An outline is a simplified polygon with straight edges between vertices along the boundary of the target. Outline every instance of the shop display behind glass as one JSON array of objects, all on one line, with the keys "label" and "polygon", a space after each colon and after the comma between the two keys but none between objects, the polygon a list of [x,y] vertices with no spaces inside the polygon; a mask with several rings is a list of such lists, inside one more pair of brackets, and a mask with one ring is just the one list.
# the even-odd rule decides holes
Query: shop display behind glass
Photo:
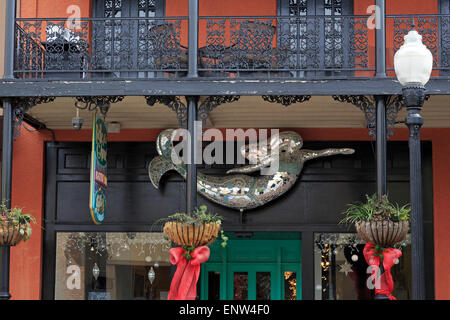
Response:
[{"label": "shop display behind glass", "polygon": [[[367,283],[370,276],[371,271],[363,255],[363,250],[365,243],[359,239],[358,235],[351,233],[315,233],[314,260],[315,296],[315,300],[372,300],[374,297],[374,289],[369,288]],[[402,256],[397,264],[391,270],[394,282],[394,289],[393,294],[397,299],[402,300],[410,299],[411,291],[411,275],[410,236],[408,235],[405,241],[399,244],[399,247],[402,251]]]},{"label": "shop display behind glass", "polygon": [[94,233],[72,232],[59,232],[57,235],[55,287],[55,299],[70,300],[166,300],[170,285],[171,266],[169,260],[170,241],[161,233]]}]

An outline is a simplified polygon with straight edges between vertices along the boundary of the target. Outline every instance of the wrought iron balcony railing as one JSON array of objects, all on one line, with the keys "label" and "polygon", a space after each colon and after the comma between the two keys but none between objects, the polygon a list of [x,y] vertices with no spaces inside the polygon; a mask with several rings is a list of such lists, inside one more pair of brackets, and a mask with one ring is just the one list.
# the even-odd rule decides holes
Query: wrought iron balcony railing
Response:
[{"label": "wrought iron balcony railing", "polygon": [[142,78],[164,76],[180,76],[187,72],[187,47],[182,45],[181,29],[187,27],[187,17],[178,18],[174,17],[169,19],[157,18],[123,18],[81,19],[76,27],[70,29],[66,27],[67,23],[66,19],[17,19],[16,28],[16,42],[15,75],[20,78],[47,79],[93,79],[116,78]]},{"label": "wrought iron balcony railing", "polygon": [[205,17],[200,19],[200,39],[203,43],[199,50],[200,62],[199,70],[204,76],[247,77],[299,77],[303,78],[326,77],[340,77],[357,76],[356,72],[367,71],[376,71],[369,63],[369,56],[375,48],[369,46],[369,34],[366,22],[368,17],[360,16],[278,16],[261,18],[251,17]]},{"label": "wrought iron balcony railing", "polygon": [[446,14],[434,15],[418,15],[414,16],[408,15],[388,15],[386,18],[387,39],[391,39],[388,43],[386,56],[388,57],[387,66],[387,70],[394,70],[393,63],[393,56],[404,42],[403,38],[414,25],[415,29],[422,35],[422,41],[433,54],[433,64],[434,76],[450,76],[450,15]]},{"label": "wrought iron balcony railing", "polygon": [[[200,77],[231,78],[285,78],[324,79],[362,77],[372,77],[375,73],[375,29],[368,27],[368,16],[297,16],[199,17],[199,35],[188,35],[188,17],[142,18],[81,18],[78,24],[69,29],[66,19],[16,19],[15,77],[23,79],[45,80],[64,79],[110,79],[165,78],[178,79],[187,76],[188,66],[188,36],[198,36],[198,68]],[[401,16],[386,16],[386,46],[388,75],[393,76],[393,55],[403,43],[403,37],[414,23],[435,58],[435,71],[433,76],[446,76],[450,74],[450,15],[427,15],[415,16],[405,15]]]}]

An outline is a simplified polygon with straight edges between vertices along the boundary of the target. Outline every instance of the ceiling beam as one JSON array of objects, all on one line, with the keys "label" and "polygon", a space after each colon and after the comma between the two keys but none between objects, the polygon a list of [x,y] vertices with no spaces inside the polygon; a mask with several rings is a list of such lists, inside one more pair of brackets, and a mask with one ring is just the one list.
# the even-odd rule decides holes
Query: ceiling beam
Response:
[{"label": "ceiling beam", "polygon": [[[207,96],[212,95],[239,95],[243,96],[276,95],[313,95],[317,96],[342,95],[388,95],[401,94],[402,87],[397,80],[389,78],[382,79],[370,78],[359,78],[361,79],[323,80],[303,80],[299,79],[261,80],[240,79],[236,80],[212,80],[194,79],[172,80],[163,79],[145,80],[84,81],[42,81],[0,80],[0,97],[52,96],[57,97],[98,96],[118,95],[123,96],[176,95],[176,96],[195,95]],[[426,94],[435,95],[441,95],[450,94],[450,78],[436,78],[430,80],[426,87]]]}]

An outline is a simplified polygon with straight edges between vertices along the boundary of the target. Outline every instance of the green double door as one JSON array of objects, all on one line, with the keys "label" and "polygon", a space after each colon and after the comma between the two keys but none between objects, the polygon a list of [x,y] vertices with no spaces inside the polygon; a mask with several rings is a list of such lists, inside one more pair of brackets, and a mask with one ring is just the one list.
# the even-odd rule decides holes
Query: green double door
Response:
[{"label": "green double door", "polygon": [[201,274],[201,289],[200,296],[202,300],[301,300],[301,235],[297,233],[256,233],[250,238],[239,238],[234,234],[230,232],[227,246],[223,249],[220,238],[210,247],[211,251],[210,260],[202,265]]}]

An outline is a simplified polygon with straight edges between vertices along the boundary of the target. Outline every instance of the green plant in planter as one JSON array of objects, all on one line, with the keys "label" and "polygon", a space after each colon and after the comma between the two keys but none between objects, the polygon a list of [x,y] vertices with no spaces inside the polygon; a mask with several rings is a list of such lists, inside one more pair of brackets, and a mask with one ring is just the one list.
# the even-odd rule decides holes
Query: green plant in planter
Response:
[{"label": "green plant in planter", "polygon": [[23,237],[24,242],[28,240],[31,236],[32,231],[31,226],[31,222],[36,223],[36,219],[32,215],[23,213],[23,208],[16,207],[9,209],[7,203],[8,205],[8,200],[3,199],[0,205],[0,226],[5,227],[23,225],[27,228],[20,228],[19,232]]},{"label": "green plant in planter", "polygon": [[[160,220],[167,222],[175,222],[180,223],[187,226],[192,225],[199,227],[203,224],[216,223],[214,224],[222,225],[223,217],[216,214],[212,214],[207,212],[207,208],[204,204],[193,211],[189,213],[176,213]],[[185,252],[184,256],[188,259],[191,259],[191,253],[196,247],[191,245],[182,245]],[[221,229],[220,234],[222,241],[221,246],[225,247],[227,243],[228,238]],[[177,242],[175,238],[175,242]]]},{"label": "green plant in planter", "polygon": [[207,206],[203,205],[198,208],[195,208],[193,212],[189,213],[176,213],[168,217],[167,220],[175,221],[180,222],[187,225],[194,224],[198,226],[203,223],[216,223],[221,224],[223,217],[216,214],[211,214],[207,212]]},{"label": "green plant in planter", "polygon": [[409,204],[407,204],[401,207],[397,204],[389,202],[386,194],[382,196],[381,200],[378,200],[377,195],[375,194],[371,196],[366,195],[366,202],[357,202],[353,204],[349,204],[347,209],[344,213],[346,216],[339,223],[354,224],[361,221],[378,221],[389,220],[394,222],[398,222],[404,220],[409,220],[411,210]]},{"label": "green plant in planter", "polygon": [[342,219],[340,223],[354,224],[359,237],[367,243],[375,243],[377,255],[382,255],[384,248],[389,248],[394,246],[405,239],[409,228],[410,208],[408,204],[401,207],[397,204],[391,203],[385,194],[380,200],[376,195],[370,196],[366,195],[366,202],[357,202],[350,205],[344,213],[346,216]]}]

